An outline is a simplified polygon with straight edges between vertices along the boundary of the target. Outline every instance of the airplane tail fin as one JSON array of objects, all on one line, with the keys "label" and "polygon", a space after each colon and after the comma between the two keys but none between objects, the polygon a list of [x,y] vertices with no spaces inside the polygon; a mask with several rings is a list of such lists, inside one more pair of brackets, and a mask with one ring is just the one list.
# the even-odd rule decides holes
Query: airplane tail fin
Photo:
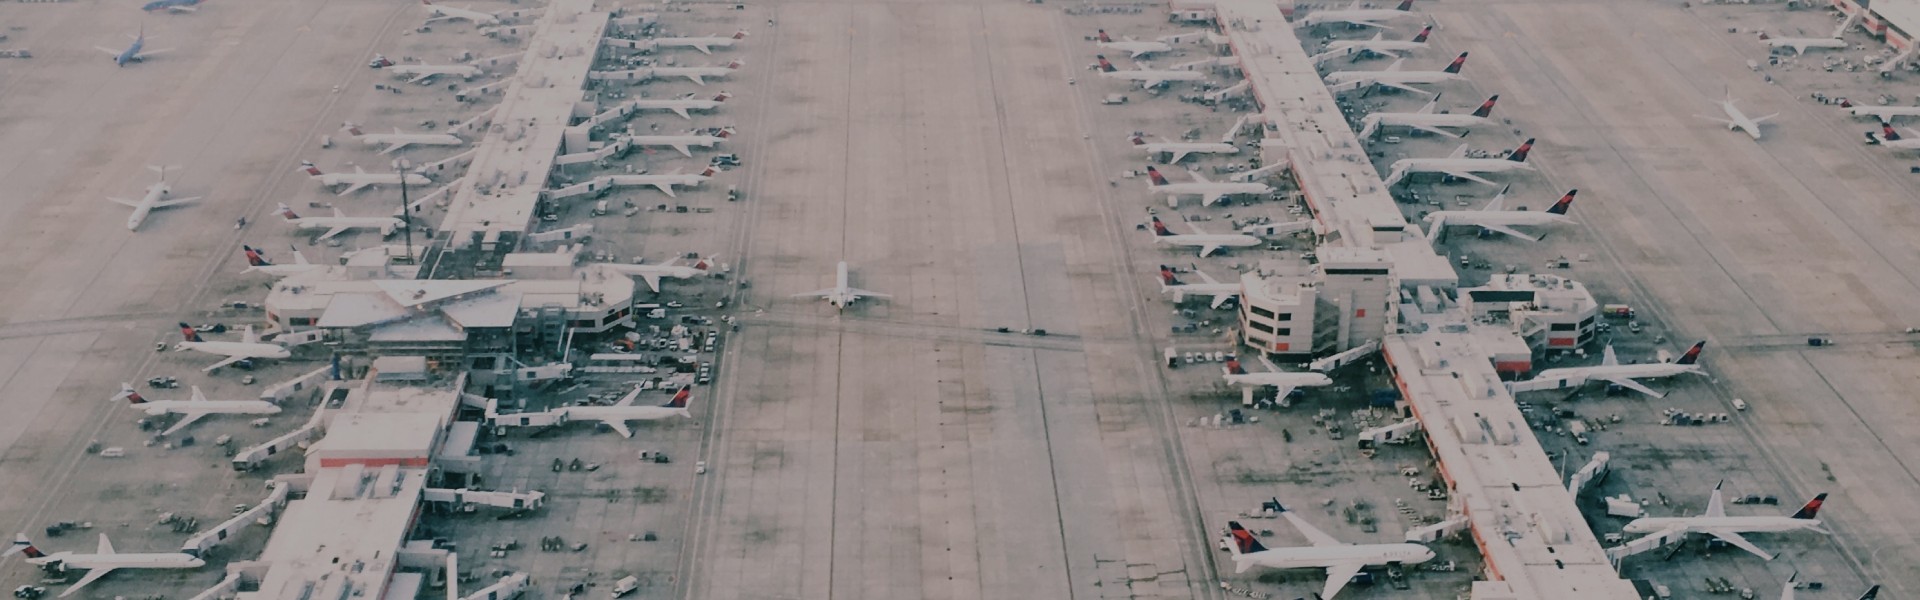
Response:
[{"label": "airplane tail fin", "polygon": [[1456,74],[1460,72],[1468,56],[1469,52],[1461,52],[1444,70],[1445,73]]},{"label": "airplane tail fin", "polygon": [[1173,235],[1158,217],[1151,217],[1150,225],[1156,237]]},{"label": "airplane tail fin", "polygon": [[1224,367],[1226,374],[1233,375],[1243,375],[1247,373],[1244,368],[1237,359],[1232,359],[1227,361]]},{"label": "airplane tail fin", "polygon": [[1176,285],[1180,283],[1171,268],[1166,265],[1160,265],[1159,275],[1163,289],[1171,285]]},{"label": "airplane tail fin", "polygon": [[279,209],[278,214],[288,221],[295,220],[300,218],[290,207],[283,203],[278,204]]},{"label": "airplane tail fin", "polygon": [[1883,123],[1883,128],[1881,132],[1881,138],[1885,141],[1896,141],[1902,139],[1899,133],[1889,124]]},{"label": "airplane tail fin", "polygon": [[713,166],[709,166],[702,171],[700,175],[704,177],[711,177],[715,176],[719,172],[718,168]]},{"label": "airplane tail fin", "polygon": [[1116,69],[1107,59],[1104,55],[1097,55],[1096,57],[1098,61],[1099,71],[1110,73],[1116,71]]},{"label": "airplane tail fin", "polygon": [[120,393],[114,397],[115,400],[124,399],[135,405],[142,404],[148,402],[134,388],[130,383],[123,382]]},{"label": "airplane tail fin", "polygon": [[343,129],[347,130],[349,134],[355,137],[359,137],[363,134],[358,125],[351,122],[343,122]]},{"label": "airplane tail fin", "polygon": [[261,254],[260,249],[254,249],[249,246],[243,245],[243,251],[250,267],[270,266],[273,264]]},{"label": "airplane tail fin", "polygon": [[36,548],[35,548],[31,540],[27,537],[25,533],[19,533],[10,547],[4,552],[0,554],[0,558],[2,558],[16,554],[21,554],[29,558],[40,558],[45,555]]},{"label": "airplane tail fin", "polygon": [[1700,355],[1703,352],[1706,341],[1701,341],[1690,347],[1676,362],[1676,364],[1689,365],[1696,364]]},{"label": "airplane tail fin", "polygon": [[1402,2],[1397,6],[1397,10],[1405,12],[1411,10],[1414,0],[1402,0]]},{"label": "airplane tail fin", "polygon": [[1876,584],[1870,587],[1858,600],[1874,600],[1876,599],[1881,588],[1881,586]]},{"label": "airplane tail fin", "polygon": [[323,175],[323,173],[312,161],[302,161],[301,168],[311,176],[317,177]]},{"label": "airplane tail fin", "polygon": [[691,396],[691,387],[683,385],[676,392],[670,401],[662,406],[670,408],[687,408],[689,404]]},{"label": "airplane tail fin", "polygon": [[1482,118],[1489,118],[1499,98],[1499,95],[1493,95],[1488,98],[1471,116]]},{"label": "airplane tail fin", "polygon": [[1104,29],[1097,29],[1097,40],[1102,43],[1108,43],[1113,42],[1109,36]]},{"label": "airplane tail fin", "polygon": [[1163,186],[1169,184],[1168,180],[1162,175],[1153,166],[1148,166],[1147,171],[1152,186]]},{"label": "airplane tail fin", "polygon": [[743,29],[737,31],[733,34],[732,39],[738,40],[746,38],[748,36],[748,32]]},{"label": "airplane tail fin", "polygon": [[203,341],[193,326],[184,322],[177,323],[186,342],[201,342]]},{"label": "airplane tail fin", "polygon": [[1817,514],[1828,496],[1824,491],[1814,497],[1795,513],[1790,517],[1794,519],[1809,520],[1817,518]]},{"label": "airplane tail fin", "polygon": [[1535,138],[1529,138],[1513,151],[1506,159],[1515,162],[1525,162],[1535,141]]},{"label": "airplane tail fin", "polygon": [[1237,521],[1230,521],[1229,526],[1234,543],[1232,547],[1234,555],[1250,554],[1268,550],[1255,538],[1252,532],[1246,529]]},{"label": "airplane tail fin", "polygon": [[1427,25],[1415,36],[1410,40],[1415,43],[1422,43],[1426,42],[1431,33],[1433,26],[1431,25]]},{"label": "airplane tail fin", "polygon": [[724,102],[733,96],[729,92],[723,91],[717,95],[713,99],[713,101],[718,102]]},{"label": "airplane tail fin", "polygon": [[1566,194],[1545,212],[1553,214],[1564,215],[1568,213],[1571,204],[1577,193],[1577,189],[1570,189]]},{"label": "airplane tail fin", "polygon": [[1137,135],[1130,136],[1129,140],[1130,140],[1132,144],[1138,146],[1145,145],[1146,143],[1145,139],[1141,135]]},{"label": "airplane tail fin", "polygon": [[744,61],[739,59],[735,59],[728,63],[727,68],[731,70],[735,70],[739,69],[745,65]]}]

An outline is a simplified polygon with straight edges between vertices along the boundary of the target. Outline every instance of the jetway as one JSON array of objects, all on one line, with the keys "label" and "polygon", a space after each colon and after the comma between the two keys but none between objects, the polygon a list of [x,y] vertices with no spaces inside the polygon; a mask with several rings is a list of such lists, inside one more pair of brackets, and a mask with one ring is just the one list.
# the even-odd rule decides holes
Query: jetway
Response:
[{"label": "jetway", "polygon": [[313,388],[320,382],[328,380],[333,368],[330,364],[287,380],[267,387],[260,394],[259,399],[278,404],[292,399],[295,394]]},{"label": "jetway", "polygon": [[[515,572],[502,578],[494,584],[463,597],[462,600],[507,600],[519,596],[526,588],[530,581],[530,576],[523,572]],[[454,586],[449,586],[450,591]]]},{"label": "jetway", "polygon": [[241,573],[236,570],[229,572],[220,582],[191,598],[190,600],[213,600],[233,597],[238,590],[241,580]]},{"label": "jetway", "polygon": [[271,481],[269,493],[263,501],[247,510],[237,514],[213,528],[196,534],[186,540],[182,547],[183,553],[199,556],[204,552],[225,542],[248,524],[279,510],[285,503],[290,493],[290,486],[281,481]]},{"label": "jetway", "polygon": [[1370,445],[1376,445],[1409,438],[1414,433],[1420,430],[1420,421],[1415,418],[1408,418],[1398,423],[1377,427],[1360,432],[1357,437],[1360,444],[1364,447]]},{"label": "jetway", "polygon": [[561,243],[569,242],[590,237],[594,230],[592,223],[585,223],[571,227],[530,234],[526,238],[526,243],[531,245]]},{"label": "jetway", "polygon": [[246,448],[236,453],[231,462],[235,471],[250,471],[258,467],[267,460],[281,452],[313,439],[320,431],[327,408],[321,405],[315,412],[313,416],[307,423],[296,429],[264,443]]},{"label": "jetway", "polygon": [[1454,516],[1454,517],[1432,524],[1410,529],[1406,532],[1405,541],[1409,543],[1431,544],[1437,542],[1447,535],[1464,531],[1468,529],[1470,522],[1466,516]]},{"label": "jetway", "polygon": [[518,510],[531,510],[540,508],[544,503],[545,493],[540,491],[519,492],[483,491],[460,489],[427,488],[422,491],[423,501],[446,503],[457,505],[472,504]]},{"label": "jetway", "polygon": [[1339,353],[1310,362],[1309,369],[1318,372],[1329,372],[1351,363],[1356,362],[1379,351],[1381,345],[1376,341],[1370,341],[1361,345]]},{"label": "jetway", "polygon": [[1621,561],[1625,558],[1634,555],[1649,552],[1671,544],[1683,542],[1688,534],[1685,530],[1666,530],[1631,540],[1615,547],[1606,549],[1606,555],[1617,571]]},{"label": "jetway", "polygon": [[1578,471],[1569,477],[1568,489],[1576,498],[1590,482],[1604,480],[1610,473],[1610,453],[1602,451],[1596,453],[1590,461]]}]

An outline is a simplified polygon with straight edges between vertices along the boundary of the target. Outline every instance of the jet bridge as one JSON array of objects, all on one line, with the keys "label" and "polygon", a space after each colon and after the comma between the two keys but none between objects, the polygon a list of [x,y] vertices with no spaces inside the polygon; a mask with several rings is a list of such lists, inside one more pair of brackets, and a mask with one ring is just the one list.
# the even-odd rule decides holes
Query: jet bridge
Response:
[{"label": "jet bridge", "polygon": [[465,489],[426,488],[422,492],[423,501],[446,503],[457,505],[473,504],[517,510],[534,510],[543,506],[546,494],[540,491],[518,492],[484,491]]},{"label": "jet bridge", "polygon": [[186,540],[182,547],[182,553],[199,556],[207,550],[223,544],[233,535],[250,523],[262,518],[284,506],[290,492],[290,486],[280,481],[271,481],[268,495],[262,502],[208,530],[196,534]]}]

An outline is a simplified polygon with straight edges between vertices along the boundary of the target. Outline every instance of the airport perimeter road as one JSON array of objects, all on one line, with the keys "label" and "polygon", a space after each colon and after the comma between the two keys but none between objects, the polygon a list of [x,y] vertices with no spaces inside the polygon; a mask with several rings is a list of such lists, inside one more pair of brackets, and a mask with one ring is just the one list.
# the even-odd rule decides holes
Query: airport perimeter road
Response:
[{"label": "airport perimeter road", "polygon": [[[147,523],[158,510],[205,516],[222,513],[235,502],[258,502],[258,483],[237,480],[211,445],[175,453],[140,446],[144,436],[130,424],[138,415],[106,401],[123,381],[139,381],[152,374],[172,374],[215,395],[259,392],[233,383],[239,374],[203,375],[204,355],[154,352],[154,343],[179,341],[175,320],[200,318],[227,296],[258,301],[261,281],[233,276],[244,265],[235,256],[242,238],[283,248],[291,237],[275,223],[238,232],[233,223],[313,186],[293,169],[341,120],[347,106],[333,90],[367,90],[366,57],[382,37],[397,36],[419,9],[383,1],[210,3],[194,14],[143,14],[136,3],[9,4],[7,47],[30,47],[35,58],[0,62],[0,216],[0,386],[0,490],[0,523],[11,530],[36,529],[55,519]],[[146,165],[168,165],[175,196],[205,196],[201,202],[154,212],[136,233],[126,230],[128,210],[105,197],[138,199],[157,176]],[[121,551],[162,551],[178,547],[181,535],[114,529]],[[143,26],[149,50],[172,50],[120,69],[93,46],[124,48]],[[114,462],[82,454],[88,440],[129,447],[129,457]],[[261,431],[212,419],[195,427],[209,441],[221,427],[257,442]],[[49,551],[92,546],[85,538],[45,544]],[[278,366],[257,374],[263,381],[286,376],[294,367]],[[93,588],[91,594],[134,593],[128,588]],[[170,400],[186,389],[154,393]],[[192,574],[212,583],[218,572]]]},{"label": "airport perimeter road", "polygon": [[[1598,233],[1605,256],[1617,260],[1633,280],[1630,301],[1648,306],[1681,337],[1710,339],[1706,365],[1729,392],[1755,406],[1738,420],[1759,450],[1756,456],[1727,456],[1726,464],[1773,471],[1797,493],[1832,491],[1834,496],[1820,516],[1834,527],[1839,548],[1897,596],[1912,595],[1920,567],[1907,558],[1920,553],[1920,521],[1898,518],[1920,508],[1920,479],[1915,472],[1920,440],[1913,436],[1917,351],[1901,332],[1920,321],[1920,256],[1916,255],[1915,187],[1903,161],[1859,144],[1858,123],[1848,123],[1831,108],[1805,101],[1807,91],[1766,84],[1746,63],[1765,58],[1763,46],[1673,2],[1475,2],[1432,4],[1453,49],[1473,51],[1467,73],[1483,91],[1502,93],[1501,110],[1540,142],[1533,159],[1562,187],[1581,187],[1580,221]],[[1713,115],[1728,86],[1749,114],[1783,113],[1757,142],[1696,115]],[[1816,334],[1842,340],[1836,348],[1808,348],[1803,340]]]},{"label": "airport perimeter road", "polygon": [[[1078,74],[1045,7],[1028,4],[814,4],[779,6],[776,27],[751,37],[768,87],[743,91],[765,102],[751,149],[750,217],[738,274],[752,284],[740,307],[744,325],[720,368],[714,430],[685,561],[687,596],[695,598],[993,598],[1204,597],[1215,594],[1206,537],[1193,518],[1192,497],[1143,330],[1116,219],[1103,208],[1104,179],[1093,174],[1068,79]],[[792,294],[829,287],[838,260],[850,263],[853,286],[893,294],[891,300],[865,300],[843,312]],[[1046,328],[1047,337],[1021,335],[1028,328]]]}]

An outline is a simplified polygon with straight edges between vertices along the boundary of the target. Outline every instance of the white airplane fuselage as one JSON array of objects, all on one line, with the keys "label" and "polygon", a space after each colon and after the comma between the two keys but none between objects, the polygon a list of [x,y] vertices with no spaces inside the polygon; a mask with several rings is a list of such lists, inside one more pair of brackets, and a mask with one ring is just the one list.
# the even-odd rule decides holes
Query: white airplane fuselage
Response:
[{"label": "white airplane fuselage", "polygon": [[1726,115],[1728,122],[1727,126],[1731,130],[1741,130],[1755,140],[1759,140],[1761,136],[1761,129],[1759,123],[1746,115],[1731,102],[1723,101],[1721,107]]},{"label": "white airplane fuselage", "polygon": [[1687,373],[1704,374],[1702,368],[1697,364],[1660,363],[1650,364],[1627,364],[1545,369],[1534,377],[1538,380],[1564,379],[1570,381],[1585,381],[1609,377],[1615,377],[1631,379],[1669,377]]},{"label": "white airplane fuselage", "polygon": [[697,50],[703,53],[710,53],[711,48],[731,48],[738,39],[734,37],[715,37],[693,37],[659,38],[654,39],[657,48],[688,48]]},{"label": "white airplane fuselage", "polygon": [[1875,117],[1884,123],[1891,122],[1893,117],[1920,117],[1920,106],[1877,106],[1857,105],[1847,110],[1855,117]]},{"label": "white airplane fuselage", "polygon": [[1273,548],[1254,553],[1232,556],[1238,573],[1255,566],[1276,569],[1324,568],[1333,565],[1361,562],[1371,565],[1382,565],[1393,563],[1407,565],[1423,563],[1434,558],[1435,554],[1428,548],[1417,544],[1402,543],[1398,544],[1380,544]]},{"label": "white airplane fuselage", "polygon": [[385,155],[402,147],[410,145],[461,146],[466,144],[465,140],[453,134],[401,133],[379,134],[378,132],[358,135],[363,144],[370,146],[393,146],[381,152]]},{"label": "white airplane fuselage", "polygon": [[1222,376],[1228,384],[1244,386],[1312,387],[1333,385],[1333,381],[1327,375],[1320,373],[1288,372],[1251,372],[1238,374],[1226,374]]},{"label": "white airplane fuselage", "polygon": [[303,217],[286,220],[298,230],[332,230],[337,228],[352,229],[380,229],[383,237],[404,226],[403,219],[392,217]]},{"label": "white airplane fuselage", "polygon": [[468,9],[426,3],[424,6],[431,17],[442,19],[461,19],[466,20],[478,26],[492,26],[501,24],[500,19],[492,14]]},{"label": "white airplane fuselage", "polygon": [[1790,48],[1794,50],[1797,56],[1802,55],[1808,49],[1845,49],[1850,46],[1845,40],[1837,38],[1771,38],[1765,41],[1770,49]]},{"label": "white airplane fuselage", "polygon": [[669,110],[686,118],[691,119],[690,111],[708,111],[715,110],[721,105],[721,101],[713,100],[684,99],[680,100],[648,100],[644,99],[631,102],[628,104],[639,110]]},{"label": "white airplane fuselage", "polygon": [[146,193],[138,203],[134,206],[126,224],[129,231],[136,231],[160,201],[167,199],[170,194],[170,186],[164,182],[158,182],[148,187]]},{"label": "white airplane fuselage", "polygon": [[[325,173],[311,177],[321,182],[324,186],[357,185],[399,185],[401,181],[401,175],[396,173],[365,172],[367,173]],[[431,180],[422,175],[415,173],[406,173],[405,182],[411,186],[424,186],[430,184]]]},{"label": "white airplane fuselage", "polygon": [[1154,237],[1155,243],[1177,246],[1205,248],[1210,247],[1247,247],[1256,246],[1262,243],[1260,239],[1253,236],[1240,234],[1173,234]]},{"label": "white airplane fuselage", "polygon": [[1456,80],[1465,80],[1460,74],[1443,71],[1338,71],[1326,74],[1325,81],[1331,85],[1385,83],[1406,85],[1411,84],[1434,84]]},{"label": "white airplane fuselage", "polygon": [[1313,12],[1302,18],[1297,26],[1308,27],[1331,23],[1356,23],[1361,22],[1372,23],[1389,22],[1405,18],[1418,17],[1419,13],[1394,9],[1356,9],[1354,10],[1330,10]]},{"label": "white airplane fuselage", "polygon": [[1172,162],[1177,162],[1187,154],[1237,154],[1241,150],[1238,146],[1230,143],[1180,142],[1149,142],[1136,145],[1151,157],[1163,153],[1170,153],[1178,157]]},{"label": "white airplane fuselage", "polygon": [[1430,223],[1443,222],[1447,225],[1470,226],[1485,226],[1489,225],[1510,226],[1527,226],[1561,224],[1573,224],[1573,220],[1565,215],[1541,211],[1503,210],[1480,210],[1476,211],[1439,211],[1428,214],[1424,219]]},{"label": "white airplane fuselage", "polygon": [[651,74],[654,78],[669,77],[686,77],[697,85],[703,85],[706,78],[724,78],[730,76],[735,69],[728,67],[722,66],[720,67],[655,67],[651,69]]},{"label": "white airplane fuselage", "polygon": [[1502,158],[1408,158],[1395,161],[1390,167],[1389,172],[1402,171],[1406,173],[1442,173],[1451,172],[1474,173],[1502,173],[1516,171],[1530,171],[1534,170],[1530,163]]},{"label": "white airplane fuselage", "polygon": [[1671,530],[1682,530],[1692,532],[1707,532],[1715,530],[1743,533],[1756,532],[1760,533],[1783,532],[1818,528],[1822,522],[1817,519],[1799,519],[1782,516],[1724,516],[1720,517],[1643,517],[1630,522],[1622,528],[1623,533],[1648,534]]},{"label": "white airplane fuselage", "polygon": [[640,135],[623,137],[630,145],[645,147],[671,147],[688,156],[692,155],[686,148],[696,148],[710,149],[725,141],[724,137],[705,135],[673,135],[669,136],[655,135]]},{"label": "white airplane fuselage", "polygon": [[1349,55],[1364,51],[1379,53],[1404,52],[1420,50],[1427,47],[1426,42],[1416,42],[1409,40],[1342,40],[1329,43],[1326,49],[1320,56]]},{"label": "white airplane fuselage", "polygon": [[410,64],[388,66],[384,69],[397,76],[412,76],[416,77],[434,75],[451,75],[458,76],[469,80],[484,73],[479,67],[468,65],[427,65]]},{"label": "white airplane fuselage", "polygon": [[282,412],[282,408],[270,402],[257,400],[247,401],[219,400],[185,401],[173,400],[147,401],[129,406],[135,409],[140,410],[151,416],[160,416],[168,414],[200,413],[213,414],[253,414],[270,415]]},{"label": "white airplane fuselage", "polygon": [[277,359],[291,358],[290,349],[276,344],[214,341],[183,341],[175,345],[175,351],[189,350],[230,357]]},{"label": "white airplane fuselage", "polygon": [[1184,182],[1153,186],[1152,190],[1156,193],[1167,195],[1169,206],[1177,206],[1179,196],[1196,195],[1208,198],[1239,194],[1267,194],[1272,192],[1272,188],[1265,184],[1249,182]]},{"label": "white airplane fuselage", "polygon": [[37,565],[60,563],[69,568],[85,570],[110,569],[188,569],[203,567],[206,563],[200,558],[181,553],[136,553],[80,554],[69,551],[63,551],[35,558],[24,559],[27,563]]},{"label": "white airplane fuselage", "polygon": [[1150,86],[1165,82],[1178,81],[1198,81],[1206,79],[1207,75],[1201,71],[1179,70],[1117,70],[1102,73],[1105,77],[1141,83]]},{"label": "white airplane fuselage", "polygon": [[1363,127],[1360,136],[1367,139],[1381,127],[1433,127],[1470,128],[1494,123],[1491,119],[1470,114],[1442,113],[1371,113],[1362,118]]},{"label": "white airplane fuselage", "polygon": [[1130,58],[1139,58],[1157,53],[1172,51],[1172,45],[1163,42],[1153,41],[1144,41],[1124,40],[1126,41],[1099,42],[1095,45],[1101,48],[1121,51],[1129,53]]},{"label": "white airplane fuselage", "polygon": [[1163,285],[1163,290],[1174,293],[1176,302],[1183,301],[1185,296],[1190,295],[1208,296],[1231,295],[1238,295],[1242,292],[1241,284],[1235,283],[1186,283]]}]

